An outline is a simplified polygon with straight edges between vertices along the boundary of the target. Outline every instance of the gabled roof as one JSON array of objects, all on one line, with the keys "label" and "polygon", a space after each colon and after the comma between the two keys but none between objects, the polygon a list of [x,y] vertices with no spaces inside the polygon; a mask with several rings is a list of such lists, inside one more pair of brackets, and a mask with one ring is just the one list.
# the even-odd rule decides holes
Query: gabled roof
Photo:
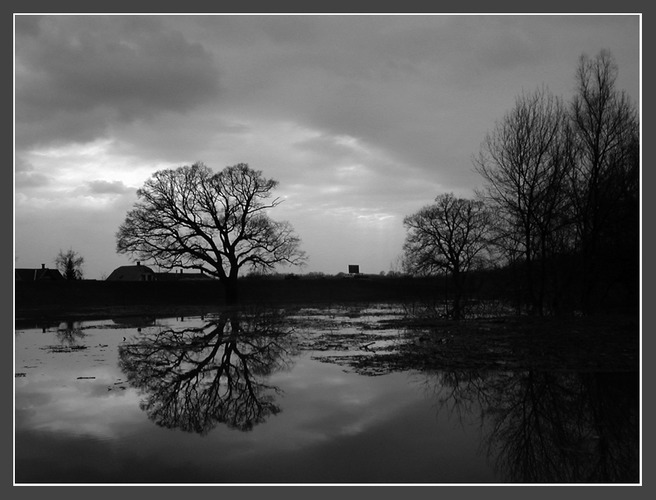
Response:
[{"label": "gabled roof", "polygon": [[44,267],[40,268],[15,268],[15,280],[22,281],[58,280],[62,280],[64,279],[60,272],[56,269],[50,269]]},{"label": "gabled roof", "polygon": [[107,280],[138,281],[154,279],[154,271],[149,267],[139,264],[135,265],[131,265],[121,266],[115,269],[107,278]]}]

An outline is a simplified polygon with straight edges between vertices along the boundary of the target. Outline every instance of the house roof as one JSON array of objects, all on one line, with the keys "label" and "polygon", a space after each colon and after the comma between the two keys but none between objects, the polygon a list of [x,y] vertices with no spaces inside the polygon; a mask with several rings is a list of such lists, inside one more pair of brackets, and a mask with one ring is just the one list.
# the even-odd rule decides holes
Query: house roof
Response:
[{"label": "house roof", "polygon": [[64,279],[60,272],[56,269],[50,269],[44,267],[40,268],[15,268],[15,280],[22,281],[58,280],[62,280]]},{"label": "house roof", "polygon": [[131,265],[121,266],[115,269],[107,278],[107,280],[139,281],[142,279],[142,276],[155,274],[153,270],[147,266],[139,264],[135,265]]}]

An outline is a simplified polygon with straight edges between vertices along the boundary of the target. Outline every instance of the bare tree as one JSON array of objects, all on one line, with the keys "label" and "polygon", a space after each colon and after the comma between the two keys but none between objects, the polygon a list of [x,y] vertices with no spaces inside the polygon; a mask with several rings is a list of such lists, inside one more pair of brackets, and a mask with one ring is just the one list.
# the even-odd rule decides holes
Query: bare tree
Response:
[{"label": "bare tree", "polygon": [[71,249],[65,252],[60,250],[55,260],[55,264],[57,268],[67,280],[78,280],[83,278],[83,272],[82,267],[84,262],[84,258]]},{"label": "bare tree", "polygon": [[[592,306],[593,294],[599,287],[599,278],[619,265],[626,273],[630,269],[637,275],[639,207],[639,124],[636,109],[625,93],[616,89],[618,69],[609,51],[603,50],[594,58],[581,56],[576,76],[578,91],[572,102],[570,111],[571,123],[576,143],[574,168],[571,172],[571,193],[583,274],[583,309],[589,311]],[[626,262],[618,262],[617,256],[633,257],[633,266],[628,268]]]},{"label": "bare tree", "polygon": [[568,223],[566,216],[568,199],[564,189],[571,145],[567,128],[565,111],[561,101],[543,88],[529,94],[525,93],[518,97],[514,107],[495,127],[494,131],[486,136],[479,154],[474,160],[475,168],[487,182],[483,192],[495,214],[499,219],[497,241],[512,242],[515,252],[519,243],[525,265],[525,287],[534,311],[542,315],[545,291],[547,258],[552,249],[551,242]]},{"label": "bare tree", "polygon": [[404,261],[408,271],[419,274],[428,275],[446,271],[452,278],[454,286],[454,298],[452,315],[454,319],[461,319],[461,302],[466,274],[477,262],[486,248],[489,225],[489,215],[483,202],[459,198],[450,193],[437,196],[434,204],[425,207],[404,219],[404,224],[408,231],[404,245]]},{"label": "bare tree", "polygon": [[118,252],[135,255],[142,260],[151,260],[163,269],[178,267],[201,270],[220,279],[225,286],[227,302],[237,301],[237,282],[240,269],[245,266],[255,270],[273,270],[277,264],[302,265],[305,261],[305,253],[300,250],[300,239],[294,234],[292,226],[287,222],[277,222],[268,217],[266,211],[280,204],[280,198],[269,199],[278,182],[263,177],[261,171],[257,171],[242,163],[229,167],[215,173],[201,162],[192,165],[158,171],[136,192],[139,198],[116,234]]}]

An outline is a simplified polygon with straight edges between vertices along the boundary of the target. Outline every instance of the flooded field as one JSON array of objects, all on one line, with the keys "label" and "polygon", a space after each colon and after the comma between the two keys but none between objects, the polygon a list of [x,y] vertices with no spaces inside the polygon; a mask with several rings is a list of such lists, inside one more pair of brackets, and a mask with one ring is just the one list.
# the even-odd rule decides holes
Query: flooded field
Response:
[{"label": "flooded field", "polygon": [[15,332],[15,426],[14,475],[16,484],[51,483],[82,484],[189,484],[327,484],[632,483],[639,481],[639,378],[636,369],[591,367],[578,370],[538,365],[534,368],[513,361],[500,340],[492,346],[477,342],[490,355],[483,364],[476,349],[460,347],[480,361],[466,365],[449,350],[467,336],[457,328],[409,324],[407,308],[386,304],[329,307],[226,310],[195,316],[162,318],[141,317],[19,325]]}]

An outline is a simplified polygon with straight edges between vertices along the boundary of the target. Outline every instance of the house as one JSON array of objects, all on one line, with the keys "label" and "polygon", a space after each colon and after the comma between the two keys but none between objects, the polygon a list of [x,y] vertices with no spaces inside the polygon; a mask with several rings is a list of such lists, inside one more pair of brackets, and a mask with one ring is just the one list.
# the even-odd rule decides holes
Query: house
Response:
[{"label": "house", "polygon": [[156,277],[154,272],[152,269],[137,262],[136,265],[121,266],[115,269],[106,279],[108,281],[154,281]]},{"label": "house", "polygon": [[40,269],[22,268],[15,268],[15,281],[47,281],[64,280],[64,278],[60,272],[56,269],[50,269],[45,267],[45,264],[42,264]]}]

